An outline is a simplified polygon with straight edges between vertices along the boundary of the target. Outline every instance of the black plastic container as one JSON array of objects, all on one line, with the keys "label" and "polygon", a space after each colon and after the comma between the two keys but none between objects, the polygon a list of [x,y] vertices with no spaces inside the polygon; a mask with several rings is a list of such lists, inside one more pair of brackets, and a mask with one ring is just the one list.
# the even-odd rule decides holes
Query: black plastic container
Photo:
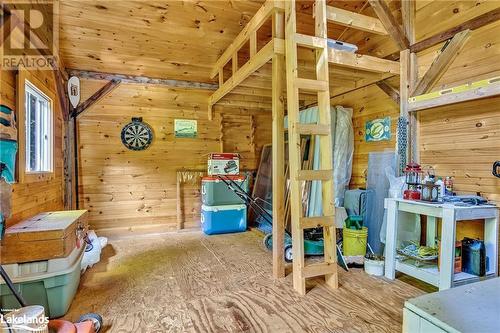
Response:
[{"label": "black plastic container", "polygon": [[486,273],[486,251],[484,241],[476,239],[464,238],[462,241],[462,271],[471,274],[478,276],[484,276]]}]

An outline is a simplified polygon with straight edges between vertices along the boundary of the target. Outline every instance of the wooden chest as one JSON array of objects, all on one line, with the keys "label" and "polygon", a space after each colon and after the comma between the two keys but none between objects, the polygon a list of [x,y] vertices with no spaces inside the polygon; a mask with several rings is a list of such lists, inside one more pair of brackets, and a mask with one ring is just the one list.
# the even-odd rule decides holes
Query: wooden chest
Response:
[{"label": "wooden chest", "polygon": [[86,210],[75,210],[73,211],[62,211],[42,213],[8,228],[5,233],[4,239],[2,243],[0,255],[0,260],[2,264],[18,263],[44,260],[67,257],[76,246],[84,246],[83,238],[88,228],[88,214]]}]

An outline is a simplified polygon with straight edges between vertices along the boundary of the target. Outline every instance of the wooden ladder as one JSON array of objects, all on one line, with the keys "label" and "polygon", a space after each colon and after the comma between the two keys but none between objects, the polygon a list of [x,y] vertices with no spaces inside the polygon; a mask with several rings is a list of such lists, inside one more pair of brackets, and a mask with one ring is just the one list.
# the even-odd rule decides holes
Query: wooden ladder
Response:
[{"label": "wooden ladder", "polygon": [[[293,285],[295,290],[303,296],[306,292],[306,278],[325,276],[326,284],[335,289],[338,288],[338,280],[336,250],[336,231],[334,219],[333,187],[332,140],[331,125],[328,58],[326,4],[325,0],[316,0],[314,8],[315,20],[315,37],[296,33],[296,7],[295,0],[285,1],[286,30],[285,28],[286,50],[287,98],[289,138],[289,159],[290,177],[293,261]],[[301,181],[322,181],[322,204],[323,216],[315,217],[305,217],[302,207],[301,188]],[[324,227],[324,262],[311,264],[306,264],[304,256],[304,228]],[[319,135],[320,155],[320,170],[301,170],[300,135]],[[318,124],[301,124],[299,120],[299,91],[317,92],[319,119]],[[298,77],[297,46],[314,49],[316,56],[316,80],[307,79]]]}]

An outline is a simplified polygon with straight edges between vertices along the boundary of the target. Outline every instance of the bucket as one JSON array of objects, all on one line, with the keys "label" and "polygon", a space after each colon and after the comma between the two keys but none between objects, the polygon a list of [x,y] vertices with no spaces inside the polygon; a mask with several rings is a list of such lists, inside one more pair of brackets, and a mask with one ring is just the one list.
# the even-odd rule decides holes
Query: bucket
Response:
[{"label": "bucket", "polygon": [[366,254],[367,240],[368,232],[368,228],[364,227],[360,230],[356,230],[348,229],[344,227],[343,230],[343,254],[346,256],[363,256]]},{"label": "bucket", "polygon": [[375,276],[383,276],[384,274],[384,262],[383,258],[378,257],[380,258],[375,257],[369,258],[367,255],[364,260],[364,269],[367,274]]}]

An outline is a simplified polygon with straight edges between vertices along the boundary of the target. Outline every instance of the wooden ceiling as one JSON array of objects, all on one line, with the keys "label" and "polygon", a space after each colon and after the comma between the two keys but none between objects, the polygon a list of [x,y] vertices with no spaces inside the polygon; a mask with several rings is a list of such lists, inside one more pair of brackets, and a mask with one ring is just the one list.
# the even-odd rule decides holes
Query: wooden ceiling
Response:
[{"label": "wooden ceiling", "polygon": [[[264,0],[178,0],[148,1],[144,0],[102,1],[60,0],[60,51],[66,67],[76,69],[202,82],[214,82],[209,76],[212,66],[262,4]],[[417,41],[498,7],[499,1],[449,1],[417,0]],[[398,49],[390,37],[372,34],[341,26],[329,24],[329,37],[356,44],[359,48],[358,53],[384,57],[397,53]],[[356,87],[378,78],[369,73],[339,73],[332,78],[339,91]],[[298,0],[299,18],[298,32],[313,34],[312,0]],[[329,0],[329,5],[375,17],[374,12],[366,0]],[[268,69],[264,68],[239,89],[247,92],[247,88],[270,89],[270,79]],[[400,0],[388,0],[388,5],[400,21]],[[269,37],[270,26],[264,26],[259,38],[265,42]],[[271,93],[267,91],[263,94],[266,99]]]},{"label": "wooden ceiling", "polygon": [[[264,0],[212,0],[198,1],[194,0],[134,1],[101,1],[60,0],[60,48],[64,63],[68,68],[134,75],[205,82],[213,82],[209,77],[209,73],[218,58],[238,34],[262,4]],[[299,30],[313,34],[312,6],[313,1],[303,0],[297,5],[300,11]],[[358,12],[364,12],[369,6],[366,0],[354,1],[329,1],[336,6]],[[331,38],[348,37],[350,29],[332,24],[329,31]],[[264,40],[269,38],[270,26],[263,26],[260,36]],[[373,12],[366,15],[374,16]]]},{"label": "wooden ceiling", "polygon": [[153,77],[208,82],[210,69],[220,55],[260,7],[262,1],[193,1],[189,0],[179,1],[89,1],[61,0],[60,11],[60,49],[65,65],[70,68],[136,75],[143,75]]}]

